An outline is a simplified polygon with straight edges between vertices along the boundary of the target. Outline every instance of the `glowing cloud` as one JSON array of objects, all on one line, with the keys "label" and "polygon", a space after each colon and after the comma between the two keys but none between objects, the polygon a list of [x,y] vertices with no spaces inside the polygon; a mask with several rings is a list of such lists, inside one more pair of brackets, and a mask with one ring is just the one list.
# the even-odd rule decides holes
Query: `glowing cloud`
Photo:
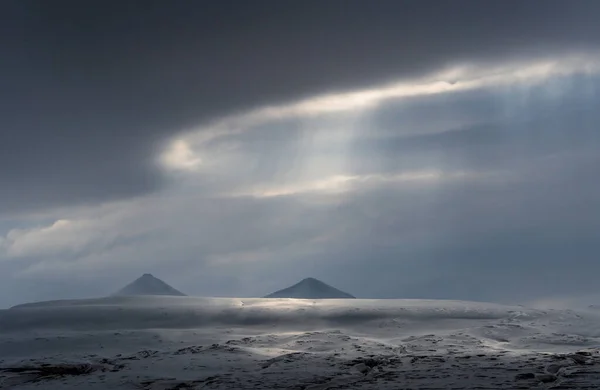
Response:
[{"label": "glowing cloud", "polygon": [[175,170],[193,171],[201,164],[201,160],[195,153],[184,139],[175,139],[162,154],[160,157],[160,161],[165,168]]},{"label": "glowing cloud", "polygon": [[[529,88],[554,78],[578,74],[600,74],[600,56],[566,56],[561,58],[541,60],[532,62],[509,63],[496,66],[468,65],[456,66],[423,78],[399,82],[361,90],[317,96],[288,104],[266,106],[243,113],[225,117],[181,135],[169,145],[160,157],[162,165],[170,170],[189,172],[197,171],[201,163],[200,154],[210,163],[201,162],[207,171],[213,170],[221,176],[231,175],[232,180],[249,181],[243,174],[252,175],[252,171],[239,166],[248,162],[242,158],[243,144],[239,150],[227,151],[218,143],[208,143],[221,137],[239,134],[278,120],[294,118],[319,118],[318,123],[307,129],[307,136],[296,141],[297,151],[293,157],[295,165],[284,173],[285,178],[274,175],[266,180],[257,179],[265,187],[252,187],[239,191],[233,190],[226,196],[272,197],[308,193],[340,194],[357,188],[357,183],[374,182],[392,184],[396,182],[433,183],[442,179],[455,178],[459,173],[445,173],[440,165],[440,172],[407,172],[394,175],[380,175],[376,174],[355,176],[347,165],[352,152],[349,146],[358,133],[369,130],[361,125],[361,120],[370,110],[388,100],[403,99],[468,91],[490,88],[502,88],[515,86]],[[335,153],[320,153],[321,146],[335,144]],[[235,139],[224,142],[244,142]],[[323,117],[333,113],[342,115]]]},{"label": "glowing cloud", "polygon": [[194,144],[199,144],[223,135],[239,133],[250,127],[274,120],[297,117],[315,116],[329,113],[362,110],[376,106],[386,100],[473,90],[482,88],[508,86],[515,84],[524,85],[531,85],[545,81],[549,78],[580,73],[600,73],[600,58],[593,56],[573,56],[529,63],[516,63],[495,67],[480,67],[472,65],[458,66],[421,79],[405,81],[357,91],[318,96],[289,104],[267,106],[238,115],[222,118],[212,123],[189,132],[185,139]]},{"label": "glowing cloud", "polygon": [[442,180],[472,177],[476,177],[477,174],[463,171],[451,172],[444,172],[440,170],[421,170],[388,175],[382,174],[352,175],[336,175],[311,181],[299,182],[287,185],[272,185],[231,194],[228,196],[250,196],[260,198],[264,198],[314,193],[335,195],[344,193],[356,188],[357,185],[375,185],[387,183],[392,183],[415,184],[420,183],[425,184],[438,182]]}]

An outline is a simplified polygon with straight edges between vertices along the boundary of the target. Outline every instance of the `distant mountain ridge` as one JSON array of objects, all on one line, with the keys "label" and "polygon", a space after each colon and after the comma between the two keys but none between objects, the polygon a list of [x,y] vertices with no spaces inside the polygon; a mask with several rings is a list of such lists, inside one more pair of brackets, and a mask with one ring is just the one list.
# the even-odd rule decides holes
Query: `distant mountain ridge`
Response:
[{"label": "distant mountain ridge", "polygon": [[321,281],[311,277],[302,280],[294,285],[284,289],[279,290],[264,297],[265,298],[287,298],[310,299],[356,299],[353,295],[342,291],[331,286]]},{"label": "distant mountain ridge", "polygon": [[152,274],[146,273],[121,289],[113,294],[111,295],[115,296],[149,295],[187,296],[185,294],[167,284],[163,281],[153,276]]}]

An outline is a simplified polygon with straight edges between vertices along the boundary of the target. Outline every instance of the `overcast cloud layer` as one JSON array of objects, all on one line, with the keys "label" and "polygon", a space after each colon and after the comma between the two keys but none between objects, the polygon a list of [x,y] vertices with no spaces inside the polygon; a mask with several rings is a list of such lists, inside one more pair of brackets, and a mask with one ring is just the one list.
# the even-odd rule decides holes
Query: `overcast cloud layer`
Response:
[{"label": "overcast cloud layer", "polygon": [[600,269],[600,185],[596,175],[600,160],[600,28],[596,20],[600,7],[597,1],[453,1],[335,1],[231,1],[199,2],[174,1],[82,2],[4,1],[0,8],[0,306],[35,300],[105,295],[147,271],[187,293],[196,295],[261,296],[308,276],[317,277],[359,297],[419,297],[524,302],[595,294],[595,276]]}]

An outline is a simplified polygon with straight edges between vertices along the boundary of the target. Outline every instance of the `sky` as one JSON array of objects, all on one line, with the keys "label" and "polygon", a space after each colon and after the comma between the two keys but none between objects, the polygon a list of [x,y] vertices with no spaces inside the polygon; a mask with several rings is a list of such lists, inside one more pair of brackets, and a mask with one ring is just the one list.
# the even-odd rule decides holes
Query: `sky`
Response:
[{"label": "sky", "polygon": [[4,0],[0,6],[0,308],[28,301],[103,296],[113,292],[144,273],[151,273],[187,294],[206,296],[264,296],[310,275],[361,298],[432,298],[508,302],[528,302],[595,297],[600,264],[600,186],[596,169],[600,164],[600,52],[600,2],[595,0],[539,1],[336,0],[284,2],[276,0],[128,1]]}]

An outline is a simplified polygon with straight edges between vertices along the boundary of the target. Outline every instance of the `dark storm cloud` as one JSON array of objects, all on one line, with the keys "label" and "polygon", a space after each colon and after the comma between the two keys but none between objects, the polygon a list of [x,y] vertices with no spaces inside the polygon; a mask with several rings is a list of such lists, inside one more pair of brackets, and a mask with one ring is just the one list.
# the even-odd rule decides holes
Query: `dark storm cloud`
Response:
[{"label": "dark storm cloud", "polygon": [[352,88],[433,70],[447,63],[468,60],[492,61],[509,57],[526,57],[597,48],[600,27],[596,19],[600,6],[596,1],[493,2],[311,1],[218,1],[207,2],[165,1],[84,1],[4,1],[0,6],[0,152],[1,212],[86,201],[96,201],[146,193],[160,187],[164,179],[153,164],[157,146],[174,133],[212,117],[237,110],[332,90]]}]

